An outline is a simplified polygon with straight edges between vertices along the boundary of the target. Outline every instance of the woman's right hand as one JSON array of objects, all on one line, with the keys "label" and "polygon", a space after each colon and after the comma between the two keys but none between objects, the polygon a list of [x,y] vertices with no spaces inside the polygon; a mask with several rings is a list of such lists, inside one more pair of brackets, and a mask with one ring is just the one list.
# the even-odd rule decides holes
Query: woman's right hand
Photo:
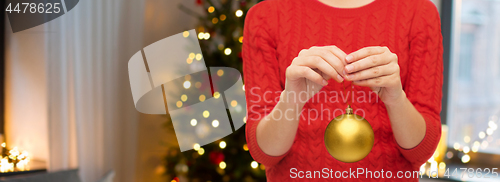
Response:
[{"label": "woman's right hand", "polygon": [[286,71],[286,75],[285,90],[282,92],[280,100],[283,102],[290,104],[297,104],[301,107],[315,94],[328,84],[328,80],[332,78],[333,79],[340,83],[344,80],[344,67],[347,65],[345,60],[346,54],[342,50],[335,46],[324,46],[320,47],[314,46],[312,48],[301,50],[299,54],[292,62]]}]

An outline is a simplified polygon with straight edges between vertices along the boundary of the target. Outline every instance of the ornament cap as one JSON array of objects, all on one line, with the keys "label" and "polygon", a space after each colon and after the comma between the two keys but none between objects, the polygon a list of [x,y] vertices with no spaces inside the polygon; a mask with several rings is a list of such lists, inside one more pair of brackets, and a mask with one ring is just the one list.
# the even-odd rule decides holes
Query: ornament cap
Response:
[{"label": "ornament cap", "polygon": [[346,109],[346,114],[353,114],[353,110],[349,104],[348,107]]}]

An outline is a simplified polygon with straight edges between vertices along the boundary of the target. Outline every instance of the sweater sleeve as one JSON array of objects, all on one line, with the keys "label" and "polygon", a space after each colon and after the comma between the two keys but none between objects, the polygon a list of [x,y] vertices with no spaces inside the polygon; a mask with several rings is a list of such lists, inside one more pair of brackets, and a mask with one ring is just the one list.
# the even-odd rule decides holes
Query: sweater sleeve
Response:
[{"label": "sweater sleeve", "polygon": [[414,17],[410,34],[410,53],[409,74],[406,82],[404,86],[405,91],[409,100],[424,118],[426,125],[426,131],[424,139],[415,147],[411,149],[406,149],[399,147],[399,149],[405,158],[415,166],[419,166],[426,162],[433,154],[438,144],[441,134],[441,123],[440,118],[442,91],[443,75],[443,63],[442,56],[443,52],[441,31],[440,26],[440,20],[438,12],[434,4],[428,0],[421,0]]},{"label": "sweater sleeve", "polygon": [[246,95],[247,110],[246,131],[246,138],[248,147],[251,155],[256,161],[263,164],[267,167],[277,164],[286,154],[279,156],[271,156],[264,153],[258,145],[256,137],[256,128],[261,119],[271,112],[275,106],[283,89],[283,85],[280,83],[279,68],[277,58],[276,41],[274,40],[277,22],[276,21],[276,11],[273,10],[272,1],[267,0],[259,3],[251,8],[246,16],[244,29],[243,58],[243,67]]}]

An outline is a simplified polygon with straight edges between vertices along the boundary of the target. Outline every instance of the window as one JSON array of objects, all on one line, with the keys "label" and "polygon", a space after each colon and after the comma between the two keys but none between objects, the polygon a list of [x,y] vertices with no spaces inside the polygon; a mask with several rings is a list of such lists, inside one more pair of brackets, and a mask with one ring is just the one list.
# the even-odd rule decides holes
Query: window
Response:
[{"label": "window", "polygon": [[458,77],[460,81],[470,81],[471,79],[471,72],[472,66],[471,64],[473,57],[474,33],[468,32],[462,32],[460,36],[460,40],[461,40],[459,56],[458,61],[459,68],[458,69]]},{"label": "window", "polygon": [[446,105],[447,114],[447,123],[450,129],[449,133],[448,146],[453,147],[456,145],[467,146],[474,151],[475,149],[482,153],[500,154],[500,133],[497,129],[500,124],[499,120],[500,114],[500,20],[500,1],[494,0],[458,0],[454,2],[452,20],[451,57],[449,67],[450,73],[448,82],[449,86],[447,91],[448,101]]}]

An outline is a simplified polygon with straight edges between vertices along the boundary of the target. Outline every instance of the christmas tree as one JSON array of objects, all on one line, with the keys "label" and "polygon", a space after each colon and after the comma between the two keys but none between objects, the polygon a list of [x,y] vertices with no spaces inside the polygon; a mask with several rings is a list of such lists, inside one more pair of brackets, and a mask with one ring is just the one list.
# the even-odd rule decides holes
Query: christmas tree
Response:
[{"label": "christmas tree", "polygon": [[[246,143],[244,126],[230,135],[224,138],[204,146],[195,145],[192,150],[181,152],[179,148],[170,148],[165,157],[166,170],[166,174],[170,180],[175,181],[182,179],[186,179],[190,181],[261,181],[265,180],[265,166],[254,161],[250,155]],[[199,18],[199,25],[197,28],[197,34],[206,66],[209,67],[219,66],[230,67],[237,69],[242,73],[242,58],[241,54],[243,39],[243,28],[246,14],[251,7],[262,0],[247,1],[243,0],[238,1],[222,0],[195,0],[196,4],[206,10],[203,14],[199,14],[184,6],[180,5],[179,8],[188,14]],[[171,131],[173,131],[171,122],[169,117],[165,125]]]}]

